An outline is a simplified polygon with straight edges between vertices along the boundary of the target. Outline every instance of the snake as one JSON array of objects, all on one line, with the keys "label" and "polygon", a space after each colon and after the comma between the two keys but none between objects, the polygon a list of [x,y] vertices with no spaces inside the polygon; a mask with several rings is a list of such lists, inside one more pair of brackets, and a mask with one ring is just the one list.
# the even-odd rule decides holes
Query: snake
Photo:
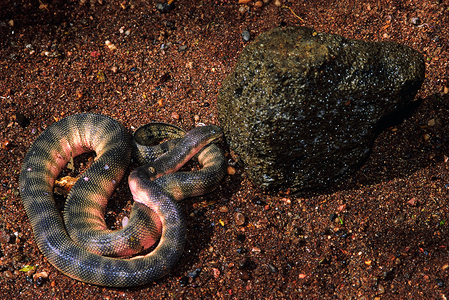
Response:
[{"label": "snake", "polygon": [[[51,264],[66,275],[80,281],[95,285],[111,287],[130,287],[148,284],[165,276],[177,263],[183,253],[186,240],[186,230],[185,219],[178,202],[184,198],[202,195],[213,191],[225,175],[225,159],[222,151],[214,142],[224,134],[217,125],[199,126],[184,134],[183,130],[173,125],[161,123],[151,123],[134,133],[134,138],[130,136],[124,126],[105,114],[83,113],[66,117],[48,126],[34,141],[25,155],[19,177],[19,190],[38,248]],[[107,202],[128,168],[132,156],[140,165],[129,174],[128,183],[134,200],[128,225],[118,232],[108,231],[104,218]],[[53,194],[55,180],[69,161],[74,157],[87,152],[95,152],[95,160],[81,175],[69,192],[64,209],[64,220],[57,208]],[[190,172],[177,172],[193,156],[203,168]],[[144,144],[155,139],[174,138],[155,147]],[[125,250],[118,250],[114,240],[120,240],[117,234],[126,236],[121,239]],[[148,248],[156,244],[150,252],[138,252]],[[142,132],[151,136],[144,139]],[[78,231],[84,232],[77,236]],[[143,139],[144,145],[139,144]]]}]

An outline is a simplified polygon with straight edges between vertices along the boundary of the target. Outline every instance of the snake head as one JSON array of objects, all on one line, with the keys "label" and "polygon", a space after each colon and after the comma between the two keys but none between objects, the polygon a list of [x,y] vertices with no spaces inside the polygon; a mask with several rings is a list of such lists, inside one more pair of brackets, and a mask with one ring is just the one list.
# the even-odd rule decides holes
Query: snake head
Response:
[{"label": "snake head", "polygon": [[147,175],[151,180],[155,180],[157,178],[157,174],[158,174],[155,168],[151,165],[146,165],[145,168],[146,166],[147,174],[149,175]]},{"label": "snake head", "polygon": [[155,167],[151,164],[146,164],[135,169],[134,171],[139,178],[148,180],[152,181],[156,179],[162,175],[163,174],[158,174],[161,173],[157,171]]}]

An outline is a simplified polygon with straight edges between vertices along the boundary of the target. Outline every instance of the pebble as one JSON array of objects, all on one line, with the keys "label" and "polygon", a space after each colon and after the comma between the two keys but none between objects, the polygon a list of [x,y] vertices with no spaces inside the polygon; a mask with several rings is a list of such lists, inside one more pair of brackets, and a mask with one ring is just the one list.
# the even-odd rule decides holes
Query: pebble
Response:
[{"label": "pebble", "polygon": [[33,275],[33,279],[35,283],[39,288],[41,286],[47,281],[48,277],[48,273],[44,271],[37,273]]},{"label": "pebble", "polygon": [[201,271],[201,270],[202,269],[198,268],[196,269],[192,272],[191,272],[187,275],[192,278],[197,278],[199,275]]},{"label": "pebble", "polygon": [[238,254],[244,254],[246,252],[245,249],[241,248],[237,248],[237,250],[236,250]]},{"label": "pebble", "polygon": [[337,209],[337,211],[341,212],[345,210],[346,208],[346,204],[341,204],[343,205],[339,205]]},{"label": "pebble", "polygon": [[254,6],[259,8],[263,6],[263,5],[262,1],[256,1],[256,4],[255,2]]},{"label": "pebble", "polygon": [[413,25],[419,25],[420,23],[420,19],[418,17],[414,17],[410,19],[410,23]]},{"label": "pebble", "polygon": [[274,6],[278,6],[278,7],[282,5],[281,1],[279,0],[275,0],[274,4],[276,5]]},{"label": "pebble", "polygon": [[2,149],[7,150],[11,149],[12,143],[8,140],[4,140],[2,143]]},{"label": "pebble", "polygon": [[178,113],[177,112],[173,112],[171,115],[172,118],[176,120],[179,120],[180,117]]},{"label": "pebble", "polygon": [[215,279],[218,279],[220,275],[220,271],[216,268],[212,268],[213,275]]},{"label": "pebble", "polygon": [[443,92],[444,94],[448,94],[449,92],[449,87],[448,86],[444,86]]},{"label": "pebble", "polygon": [[271,272],[273,273],[277,273],[278,271],[278,270],[274,265],[270,264],[268,264],[268,266]]},{"label": "pebble", "polygon": [[6,278],[11,278],[13,277],[13,273],[11,271],[7,270],[3,272],[3,276]]},{"label": "pebble", "polygon": [[112,51],[117,49],[117,47],[108,40],[107,41],[106,39],[105,44],[111,51],[112,49]]},{"label": "pebble", "polygon": [[221,206],[219,209],[219,211],[223,213],[227,213],[228,212],[228,208],[225,206]]},{"label": "pebble", "polygon": [[235,219],[236,225],[241,226],[245,223],[245,217],[242,213],[238,212],[235,215]]},{"label": "pebble", "polygon": [[251,250],[253,253],[258,254],[262,251],[261,250],[259,247],[253,247]]},{"label": "pebble", "polygon": [[240,6],[239,9],[239,13],[242,13],[243,14],[249,10],[249,6],[248,8],[245,4],[244,6]]},{"label": "pebble", "polygon": [[284,197],[280,199],[283,203],[284,201],[284,204],[289,205],[291,204],[291,199]]},{"label": "pebble", "polygon": [[101,53],[97,51],[91,51],[90,56],[91,54],[91,57],[95,58],[99,58],[101,55]]},{"label": "pebble", "polygon": [[229,166],[228,165],[227,170],[228,175],[235,175],[236,171],[236,169],[234,168],[235,167]]},{"label": "pebble", "polygon": [[3,244],[8,243],[10,241],[11,237],[8,233],[5,232],[7,231],[1,230],[0,233],[0,243]]},{"label": "pebble", "polygon": [[242,32],[242,36],[243,40],[247,42],[250,41],[251,37],[250,33],[248,33],[250,32],[246,30]]},{"label": "pebble", "polygon": [[417,203],[418,202],[416,198],[413,198],[408,201],[407,202],[408,205],[411,206],[415,206]]}]

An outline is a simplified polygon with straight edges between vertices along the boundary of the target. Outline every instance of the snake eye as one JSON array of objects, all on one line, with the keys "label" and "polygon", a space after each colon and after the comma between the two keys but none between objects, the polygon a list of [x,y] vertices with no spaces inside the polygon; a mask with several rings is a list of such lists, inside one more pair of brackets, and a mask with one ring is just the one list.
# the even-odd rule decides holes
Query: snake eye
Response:
[{"label": "snake eye", "polygon": [[156,170],[155,169],[155,168],[151,166],[149,168],[148,166],[148,171],[152,176],[154,174]]}]

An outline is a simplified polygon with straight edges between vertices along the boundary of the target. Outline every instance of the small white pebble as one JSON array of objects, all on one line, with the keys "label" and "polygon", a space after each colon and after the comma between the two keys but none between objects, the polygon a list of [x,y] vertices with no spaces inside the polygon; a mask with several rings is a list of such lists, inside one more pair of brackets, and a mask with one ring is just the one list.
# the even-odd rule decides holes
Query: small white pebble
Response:
[{"label": "small white pebble", "polygon": [[248,11],[249,9],[249,7],[245,5],[241,6],[239,8],[239,13],[243,14],[244,13]]},{"label": "small white pebble", "polygon": [[110,50],[116,50],[117,48],[115,45],[108,40],[107,41],[106,39],[105,44]]},{"label": "small white pebble", "polygon": [[251,251],[252,251],[252,252],[257,254],[261,252],[261,249],[257,247],[253,247]]}]

